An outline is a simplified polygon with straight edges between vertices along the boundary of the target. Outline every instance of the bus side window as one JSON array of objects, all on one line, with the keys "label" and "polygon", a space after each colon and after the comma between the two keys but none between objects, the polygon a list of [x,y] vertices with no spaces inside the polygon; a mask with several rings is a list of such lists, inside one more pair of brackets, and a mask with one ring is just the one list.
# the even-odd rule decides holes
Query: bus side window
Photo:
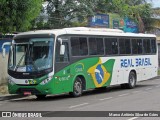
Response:
[{"label": "bus side window", "polygon": [[143,39],[143,49],[144,51],[143,52],[147,54],[152,52],[151,51],[150,39]]},{"label": "bus side window", "polygon": [[88,51],[87,38],[85,37],[71,37],[71,48],[72,56],[84,56],[88,55]]},{"label": "bus side window", "polygon": [[90,37],[89,40],[89,54],[92,55],[104,55],[104,49],[103,42],[103,38],[98,38]]},{"label": "bus side window", "polygon": [[65,45],[65,51],[64,55],[60,55],[60,43],[58,42],[57,41],[56,48],[56,59],[55,57],[56,62],[68,62],[69,60],[69,56],[68,43],[66,42],[64,42],[61,44]]},{"label": "bus side window", "polygon": [[105,38],[105,49],[106,55],[118,54],[118,45],[117,38]]},{"label": "bus side window", "polygon": [[151,53],[156,53],[156,40],[155,39],[151,39]]},{"label": "bus side window", "polygon": [[130,39],[125,39],[125,48],[126,54],[131,54],[131,44]]},{"label": "bus side window", "polygon": [[132,39],[132,54],[138,54],[138,43],[137,39]]},{"label": "bus side window", "polygon": [[126,54],[125,47],[125,39],[121,38],[119,40],[119,53],[122,54]]},{"label": "bus side window", "polygon": [[142,47],[142,39],[137,39],[138,49],[138,54],[142,54],[142,50],[143,52]]},{"label": "bus side window", "polygon": [[120,38],[119,41],[119,48],[120,54],[131,54],[131,48],[130,39],[128,39]]}]

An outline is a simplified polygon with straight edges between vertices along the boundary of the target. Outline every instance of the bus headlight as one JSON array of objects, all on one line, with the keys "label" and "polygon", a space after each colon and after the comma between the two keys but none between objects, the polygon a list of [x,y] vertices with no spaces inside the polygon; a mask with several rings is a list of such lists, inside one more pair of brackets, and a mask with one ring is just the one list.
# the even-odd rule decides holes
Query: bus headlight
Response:
[{"label": "bus headlight", "polygon": [[12,85],[16,84],[15,83],[10,76],[8,79],[8,83]]},{"label": "bus headlight", "polygon": [[51,82],[52,77],[48,77],[48,78],[44,80],[39,84],[43,85],[47,84],[50,80]]}]

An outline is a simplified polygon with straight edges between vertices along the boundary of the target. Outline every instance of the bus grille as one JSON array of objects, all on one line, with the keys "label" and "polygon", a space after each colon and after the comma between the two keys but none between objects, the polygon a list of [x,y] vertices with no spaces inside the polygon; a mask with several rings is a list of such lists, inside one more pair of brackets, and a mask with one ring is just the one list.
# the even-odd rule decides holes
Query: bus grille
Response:
[{"label": "bus grille", "polygon": [[19,88],[16,93],[19,94],[23,94],[25,92],[31,92],[32,95],[42,94],[36,89],[34,88]]}]

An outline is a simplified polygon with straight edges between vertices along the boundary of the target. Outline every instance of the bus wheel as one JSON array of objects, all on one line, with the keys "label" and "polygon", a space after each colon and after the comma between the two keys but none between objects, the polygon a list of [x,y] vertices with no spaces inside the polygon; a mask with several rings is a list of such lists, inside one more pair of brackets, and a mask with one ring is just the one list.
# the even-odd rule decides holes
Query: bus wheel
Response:
[{"label": "bus wheel", "polygon": [[46,95],[36,95],[37,99],[40,100],[45,99]]},{"label": "bus wheel", "polygon": [[126,87],[130,89],[134,88],[136,85],[136,74],[135,73],[131,71],[129,75],[128,82],[128,84],[126,84]]},{"label": "bus wheel", "polygon": [[73,88],[73,92],[70,93],[70,95],[74,97],[78,97],[82,95],[82,80],[78,77],[77,77],[74,83]]}]

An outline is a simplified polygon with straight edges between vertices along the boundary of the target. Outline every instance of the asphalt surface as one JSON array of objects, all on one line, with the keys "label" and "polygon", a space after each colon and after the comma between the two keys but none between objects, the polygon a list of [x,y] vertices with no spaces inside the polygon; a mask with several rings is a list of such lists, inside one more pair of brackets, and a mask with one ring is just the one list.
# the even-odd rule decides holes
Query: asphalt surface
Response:
[{"label": "asphalt surface", "polygon": [[[160,111],[160,81],[159,77],[154,79],[145,81],[137,83],[137,84],[136,88],[132,89],[121,89],[120,86],[113,86],[103,90],[98,89],[85,92],[82,96],[77,98],[73,98],[71,97],[67,94],[48,96],[43,100],[37,100],[35,96],[1,96],[0,99],[0,111],[156,111]],[[160,117],[80,117],[48,117],[46,118],[35,118],[33,119],[37,120],[41,119],[64,120],[71,120],[75,119],[80,120],[107,120],[159,120],[160,118]],[[33,118],[25,118],[25,119],[29,120]],[[18,118],[10,118],[10,119],[14,119],[16,120]],[[9,118],[2,118],[4,119],[8,119]],[[51,113],[48,114],[52,114],[52,112]]]}]

